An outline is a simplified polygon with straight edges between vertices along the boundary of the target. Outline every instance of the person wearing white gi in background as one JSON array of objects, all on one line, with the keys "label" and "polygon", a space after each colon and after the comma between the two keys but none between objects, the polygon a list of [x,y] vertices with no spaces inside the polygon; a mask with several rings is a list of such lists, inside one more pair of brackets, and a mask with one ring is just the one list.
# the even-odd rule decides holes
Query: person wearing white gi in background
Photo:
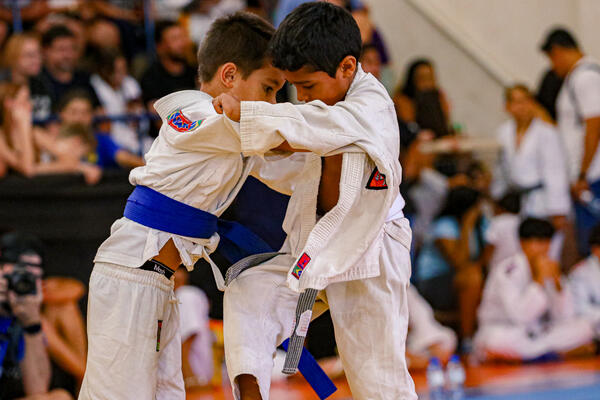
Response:
[{"label": "person wearing white gi in background", "polygon": [[589,243],[591,255],[573,267],[569,275],[570,283],[575,300],[576,313],[580,316],[588,320],[594,327],[596,339],[600,339],[600,223],[592,231],[589,238]]},{"label": "person wearing white gi in background", "polygon": [[550,353],[556,353],[560,356],[566,357],[579,351],[586,352],[592,344],[593,336],[592,326],[586,319],[576,317],[572,294],[566,281],[561,275],[558,263],[549,259],[547,255],[554,229],[550,223],[544,220],[528,218],[520,225],[519,234],[522,251],[506,260],[491,271],[484,289],[483,298],[478,312],[479,320],[479,327],[474,340],[476,356],[484,360],[532,360]]},{"label": "person wearing white gi in background", "polygon": [[566,150],[569,173],[577,220],[579,250],[582,255],[587,255],[587,237],[592,228],[600,221],[600,215],[589,211],[580,201],[582,194],[589,191],[596,197],[600,197],[600,149],[598,145],[600,138],[600,66],[596,60],[585,55],[579,47],[577,41],[567,30],[559,28],[551,31],[540,48],[550,60],[554,72],[564,80],[556,101],[557,119],[558,129],[562,137]]},{"label": "person wearing white gi in background", "polygon": [[[515,192],[521,194],[521,214],[525,217],[550,218],[556,230],[561,230],[566,227],[567,221],[566,216],[570,214],[571,202],[569,193],[568,174],[564,152],[559,134],[552,125],[537,117],[534,99],[526,86],[518,84],[505,89],[506,110],[512,118],[501,125],[496,135],[501,145],[501,154],[497,163],[491,190],[492,196],[496,199],[509,192]],[[561,238],[557,237],[553,246],[553,258],[560,259],[561,247]]]}]

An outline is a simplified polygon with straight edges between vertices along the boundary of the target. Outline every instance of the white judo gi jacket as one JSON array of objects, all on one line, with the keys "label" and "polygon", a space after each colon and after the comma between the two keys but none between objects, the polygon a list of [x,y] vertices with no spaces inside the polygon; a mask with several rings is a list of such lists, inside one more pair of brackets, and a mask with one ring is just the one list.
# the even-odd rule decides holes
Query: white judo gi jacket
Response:
[{"label": "white judo gi jacket", "polygon": [[240,132],[242,151],[245,156],[260,155],[286,141],[294,148],[310,150],[318,155],[330,155],[344,153],[343,158],[339,200],[336,206],[316,223],[316,205],[321,169],[320,159],[314,155],[308,155],[301,179],[296,185],[283,226],[288,236],[283,248],[298,258],[288,273],[287,283],[292,290],[301,292],[308,288],[322,290],[331,283],[376,277],[380,274],[379,258],[384,222],[391,219],[389,214],[391,208],[401,218],[404,202],[399,193],[401,170],[399,162],[399,132],[394,105],[383,85],[359,66],[357,72],[344,100],[330,107],[318,100],[299,105],[256,102],[241,102]]},{"label": "white judo gi jacket", "polygon": [[534,335],[540,334],[554,322],[567,320],[575,315],[573,299],[568,284],[563,284],[561,293],[557,291],[552,284],[543,286],[533,280],[528,260],[523,253],[519,253],[507,259],[492,270],[484,289],[481,305],[478,311],[480,329],[486,326],[500,325],[524,328],[529,334]]},{"label": "white judo gi jacket", "polygon": [[516,146],[516,125],[514,121],[510,120],[501,125],[497,133],[497,137],[502,147],[502,153],[497,163],[491,188],[492,196],[497,199],[511,189],[520,189],[525,190],[538,187],[524,194],[521,207],[521,213],[526,216],[531,216],[541,218],[560,215],[568,215],[571,207],[571,200],[569,188],[568,173],[565,151],[559,134],[553,126],[537,118],[532,120],[519,146]]},{"label": "white judo gi jacket", "polygon": [[[132,170],[129,179],[132,184],[146,186],[173,199],[209,213],[220,216],[232,202],[250,173],[269,185],[280,179],[278,186],[291,190],[286,184],[289,180],[288,173],[295,175],[304,163],[304,155],[295,155],[286,158],[280,155],[266,157],[267,162],[259,158],[242,156],[239,135],[232,121],[214,110],[211,95],[195,90],[186,90],[167,95],[153,104],[163,122],[159,134],[145,158],[146,165]],[[224,290],[224,281],[220,272],[208,255],[217,248],[220,236],[216,233],[207,239],[186,237],[147,227],[123,217],[112,224],[110,237],[100,246],[94,261],[133,267],[139,267],[156,255],[169,239],[173,240],[184,264],[190,271],[197,260],[204,257],[211,265],[218,287]]]},{"label": "white judo gi jacket", "polygon": [[593,325],[597,336],[600,336],[600,262],[596,256],[592,255],[586,259],[575,265],[569,275],[570,283],[575,302],[576,314],[588,320]]}]

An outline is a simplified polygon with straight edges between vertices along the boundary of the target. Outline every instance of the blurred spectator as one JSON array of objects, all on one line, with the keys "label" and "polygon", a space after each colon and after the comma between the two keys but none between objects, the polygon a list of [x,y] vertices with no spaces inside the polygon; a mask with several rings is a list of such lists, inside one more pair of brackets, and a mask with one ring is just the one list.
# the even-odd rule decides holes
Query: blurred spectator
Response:
[{"label": "blurred spectator", "polygon": [[26,84],[29,86],[33,117],[34,121],[43,122],[47,121],[51,115],[52,111],[52,102],[51,91],[46,82],[40,76],[42,65],[42,61],[41,46],[38,37],[32,34],[16,34],[10,37],[2,54],[2,63],[3,67],[7,68],[7,80],[16,84]]},{"label": "blurred spectator", "polygon": [[416,260],[416,285],[423,297],[437,310],[454,310],[457,305],[460,316],[460,332],[466,351],[469,346],[469,341],[474,332],[477,307],[482,287],[482,258],[484,246],[484,239],[487,223],[482,214],[479,191],[460,185],[449,192],[444,206],[438,217],[433,223]]},{"label": "blurred spectator", "polygon": [[94,105],[99,105],[98,100],[90,83],[90,79],[88,74],[77,69],[78,58],[75,37],[71,31],[64,26],[58,25],[50,28],[42,37],[42,43],[44,55],[44,64],[43,77],[47,80],[52,91],[52,96],[53,102],[57,102],[65,93],[75,88],[81,88],[89,92],[94,100]]},{"label": "blurred spectator", "polygon": [[35,31],[37,32],[42,36],[51,28],[55,26],[64,26],[74,35],[75,41],[75,48],[78,61],[82,57],[86,48],[87,39],[86,34],[86,25],[84,25],[84,21],[76,14],[68,13],[70,14],[62,14],[52,13],[35,24]]},{"label": "blurred spectator", "polygon": [[181,24],[185,27],[192,41],[197,44],[201,42],[208,31],[213,21],[220,17],[237,12],[243,9],[245,5],[244,0],[192,0],[185,8],[180,20]]},{"label": "blurred spectator", "polygon": [[80,0],[35,0],[27,2],[30,3],[21,8],[21,18],[26,22],[35,22],[40,20],[51,14],[60,13],[73,12],[77,10],[82,1]]},{"label": "blurred spectator", "polygon": [[191,43],[183,27],[176,23],[172,22],[163,21],[156,24],[155,37],[158,58],[147,70],[144,74],[141,80],[141,84],[144,102],[148,109],[152,111],[154,101],[166,95],[179,90],[196,88],[196,70],[188,64],[187,54]]},{"label": "blurred spectator", "polygon": [[380,55],[375,46],[371,44],[363,45],[360,61],[364,71],[370,73],[379,80],[381,77],[381,70],[382,64]]},{"label": "blurred spectator", "polygon": [[26,176],[31,176],[35,173],[34,166],[35,158],[33,144],[32,111],[32,107],[29,97],[29,89],[25,83],[20,84],[10,83],[1,83],[0,89],[0,177],[4,176],[10,168]]},{"label": "blurred spectator", "polygon": [[433,311],[428,303],[421,297],[416,289],[411,285],[408,290],[409,325],[406,346],[407,363],[410,369],[426,369],[431,357],[438,357],[443,363],[447,362],[451,355],[455,352],[457,344],[456,334],[450,329],[438,323],[434,317]]},{"label": "blurred spectator", "polygon": [[488,265],[490,271],[506,259],[520,252],[521,249],[519,241],[518,230],[521,220],[519,215],[521,199],[517,193],[506,193],[495,205],[495,215],[491,218],[489,226],[485,233],[486,249],[486,256],[489,260]]},{"label": "blurred spectator", "polygon": [[[83,316],[79,307],[79,302],[85,293],[85,286],[76,279],[65,277],[50,277],[43,280],[43,296],[42,323],[48,346],[47,349],[52,361],[56,365],[54,382],[60,382],[61,387],[75,391],[81,384],[85,370],[87,347],[87,342],[85,326]],[[70,375],[70,378],[58,377],[61,373]]]},{"label": "blurred spectator", "polygon": [[[140,157],[118,146],[111,138],[110,134],[96,131],[94,134],[97,144],[92,160],[95,164],[105,169],[118,167],[127,168],[133,168],[139,166],[144,165],[144,160]],[[58,109],[60,120],[62,125],[70,125],[77,124],[82,125],[88,129],[92,129],[93,111],[90,97],[83,91],[73,91],[68,93],[58,104]]]},{"label": "blurred spectator", "polygon": [[563,79],[556,74],[552,69],[548,69],[545,73],[538,87],[536,96],[535,97],[537,101],[549,114],[553,121],[556,121],[556,100],[560,91],[563,81]]},{"label": "blurred spectator", "polygon": [[550,60],[554,72],[565,80],[558,96],[556,105],[558,127],[566,146],[570,180],[572,184],[571,190],[575,199],[575,209],[578,227],[578,237],[581,251],[586,255],[589,231],[600,221],[600,217],[589,211],[580,201],[582,194],[587,193],[591,197],[600,197],[600,161],[598,144],[600,140],[600,66],[597,61],[587,56],[580,50],[574,37],[565,29],[554,29],[547,37],[541,48]]},{"label": "blurred spectator", "polygon": [[[127,61],[121,52],[115,48],[97,49],[94,63],[96,72],[91,78],[91,83],[107,116],[114,118],[124,118],[131,114],[138,115],[144,112],[141,89],[137,81],[128,74]],[[151,147],[152,139],[146,134],[141,132],[138,121],[128,121],[111,121],[110,125],[111,137],[118,146],[136,154],[144,154]]]},{"label": "blurred spectator", "polygon": [[507,89],[505,95],[506,109],[512,118],[500,126],[497,136],[502,148],[492,187],[492,196],[497,199],[509,192],[518,193],[521,197],[521,211],[523,215],[541,218],[552,218],[556,229],[560,229],[566,222],[566,217],[570,211],[570,202],[567,167],[560,137],[553,126],[535,117],[534,100],[526,86],[516,85]]},{"label": "blurred spectator", "polygon": [[131,59],[137,54],[146,50],[143,44],[143,9],[145,0],[92,0],[91,3],[97,16],[107,18],[118,26],[120,33],[122,44],[121,50],[123,51],[128,59]]},{"label": "blurred spectator", "polygon": [[95,184],[100,180],[102,173],[101,169],[94,164],[94,151],[96,147],[96,141],[91,131],[88,127],[78,124],[68,125],[64,124],[59,128],[58,135],[54,138],[50,138],[41,134],[36,134],[36,143],[41,150],[44,151],[45,160],[36,166],[37,175],[38,174],[82,173],[86,183],[91,185]]},{"label": "blurred spectator", "polygon": [[575,307],[578,315],[590,321],[594,328],[596,339],[600,339],[600,225],[597,225],[592,231],[589,238],[589,244],[591,252],[590,256],[573,267],[569,275],[572,292],[575,299]]},{"label": "blurred spectator", "polygon": [[42,276],[43,252],[41,242],[32,236],[16,233],[11,233],[0,237],[0,252],[2,256],[0,262],[0,398],[5,399],[19,398],[33,400],[72,399],[64,390],[49,391],[51,376],[51,369],[41,322],[42,287],[41,280]]},{"label": "blurred spectator", "polygon": [[[520,225],[519,234],[522,251],[506,260],[491,272],[486,284],[481,305],[479,309],[479,320],[480,326],[475,339],[475,349],[480,358],[490,360],[534,360],[544,356],[568,356],[570,352],[586,351],[592,343],[593,332],[589,322],[576,316],[572,297],[569,288],[561,275],[558,263],[549,259],[547,255],[554,230],[551,224],[543,220],[529,218]],[[593,346],[588,351],[593,355]]]},{"label": "blurred spectator", "polygon": [[207,386],[210,382],[213,375],[213,359],[212,344],[215,339],[209,328],[209,302],[205,293],[197,287],[189,285],[189,273],[183,266],[175,271],[175,294],[180,302],[182,355],[182,363],[183,375],[186,388],[201,386]]},{"label": "blurred spectator", "polygon": [[99,18],[92,21],[88,26],[86,32],[87,41],[88,45],[94,50],[111,48],[116,49],[121,49],[121,35],[118,27],[111,21]]},{"label": "blurred spectator", "polygon": [[398,88],[394,96],[394,100],[399,118],[403,122],[409,125],[415,123],[418,127],[411,130],[416,131],[426,129],[433,131],[437,139],[438,138],[449,134],[450,108],[445,95],[442,90],[438,87],[434,69],[432,62],[426,59],[419,59],[412,62],[409,67],[402,87]]}]

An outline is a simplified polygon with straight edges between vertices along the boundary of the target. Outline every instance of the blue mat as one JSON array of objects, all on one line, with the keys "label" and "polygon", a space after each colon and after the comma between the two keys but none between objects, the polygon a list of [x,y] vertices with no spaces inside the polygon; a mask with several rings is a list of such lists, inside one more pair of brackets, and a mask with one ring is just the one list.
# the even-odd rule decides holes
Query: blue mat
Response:
[{"label": "blue mat", "polygon": [[482,394],[478,395],[471,392],[466,398],[470,400],[557,400],[600,400],[600,382],[589,385],[568,388],[540,389],[536,390],[532,389],[523,392],[498,394]]}]

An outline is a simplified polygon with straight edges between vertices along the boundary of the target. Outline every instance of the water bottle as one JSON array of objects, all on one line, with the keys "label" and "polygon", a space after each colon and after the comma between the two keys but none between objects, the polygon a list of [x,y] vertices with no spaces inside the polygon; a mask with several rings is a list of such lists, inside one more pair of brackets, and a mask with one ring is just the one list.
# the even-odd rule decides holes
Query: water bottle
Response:
[{"label": "water bottle", "polygon": [[440,360],[436,357],[432,357],[429,362],[426,373],[429,392],[429,400],[444,400],[444,372]]},{"label": "water bottle", "polygon": [[464,368],[461,362],[459,357],[455,353],[450,359],[447,365],[446,369],[446,373],[448,400],[464,400],[464,384],[466,376]]}]

